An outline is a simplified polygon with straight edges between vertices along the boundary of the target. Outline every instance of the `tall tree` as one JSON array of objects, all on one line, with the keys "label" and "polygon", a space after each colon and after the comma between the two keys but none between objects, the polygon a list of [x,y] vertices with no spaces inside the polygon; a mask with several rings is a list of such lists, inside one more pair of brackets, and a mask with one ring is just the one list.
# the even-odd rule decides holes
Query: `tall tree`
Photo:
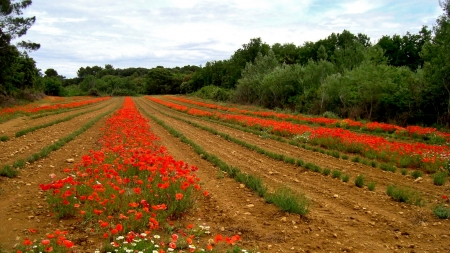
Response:
[{"label": "tall tree", "polygon": [[[26,34],[29,28],[35,23],[36,17],[22,17],[23,10],[32,4],[32,0],[23,0],[19,1],[9,0],[0,0],[0,38],[1,42],[0,49],[5,49],[5,44],[9,45],[10,41],[18,38]],[[36,43],[31,42],[21,41],[16,45],[27,50],[35,50],[39,49],[40,45]]]},{"label": "tall tree", "polygon": [[[450,126],[450,0],[446,0],[440,3],[440,4],[445,13],[437,19],[437,24],[433,27],[434,32],[434,36],[431,41],[425,44],[422,53],[425,62],[424,69],[425,78],[428,83],[427,91],[430,96],[428,100],[431,104],[435,104],[436,112],[439,122]],[[442,94],[446,94],[446,99],[443,100]],[[445,108],[445,111],[444,111],[440,108]]]}]

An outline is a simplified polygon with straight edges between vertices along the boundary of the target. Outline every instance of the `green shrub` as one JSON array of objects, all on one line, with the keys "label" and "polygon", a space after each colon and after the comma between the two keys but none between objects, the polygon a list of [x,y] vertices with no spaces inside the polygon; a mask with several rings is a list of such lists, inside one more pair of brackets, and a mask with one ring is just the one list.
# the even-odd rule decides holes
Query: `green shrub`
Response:
[{"label": "green shrub", "polygon": [[399,202],[403,202],[419,206],[422,206],[424,201],[423,202],[422,197],[420,193],[412,189],[405,187],[398,187],[394,185],[389,185],[387,188],[386,194],[392,198],[393,199]]},{"label": "green shrub", "polygon": [[423,174],[422,171],[414,170],[416,171],[411,172],[411,176],[416,179],[419,177],[422,177]]},{"label": "green shrub", "polygon": [[11,178],[14,178],[18,176],[18,170],[8,165],[5,165],[0,171],[0,176]]},{"label": "green shrub", "polygon": [[395,173],[396,171],[396,167],[391,164],[386,163],[382,163],[380,166],[381,169],[385,171],[389,171]]},{"label": "green shrub", "polygon": [[21,168],[25,167],[25,163],[26,164],[24,160],[20,159],[16,161],[15,161],[13,165],[14,168]]},{"label": "green shrub", "polygon": [[322,116],[326,118],[335,119],[339,119],[339,116],[333,112],[329,111],[327,111],[323,113]]},{"label": "green shrub", "polygon": [[342,173],[340,170],[333,170],[331,173],[332,178],[340,178]]},{"label": "green shrub", "polygon": [[265,200],[269,203],[274,203],[278,207],[284,211],[285,211],[302,215],[306,215],[309,211],[310,202],[304,195],[296,193],[288,188],[280,188],[282,189],[277,189],[274,193],[269,195]]},{"label": "green shrub", "polygon": [[231,91],[227,89],[212,85],[208,85],[203,87],[194,93],[193,95],[204,99],[211,99],[217,101],[227,101],[230,99]]},{"label": "green shrub", "polygon": [[436,206],[432,209],[435,216],[441,219],[446,219],[450,218],[450,208],[445,206],[446,205],[441,204],[441,205]]},{"label": "green shrub", "polygon": [[408,174],[408,170],[406,169],[402,169],[401,172],[402,175],[407,175]]},{"label": "green shrub", "polygon": [[360,188],[364,187],[364,185],[365,179],[363,175],[358,175],[355,180],[355,185]]},{"label": "green shrub", "polygon": [[374,191],[376,186],[376,183],[372,181],[373,182],[369,182],[367,185],[367,186],[370,191]]},{"label": "green shrub", "polygon": [[438,172],[432,175],[433,181],[434,184],[440,186],[444,185],[446,183],[447,179],[447,173],[445,172]]},{"label": "green shrub", "polygon": [[0,136],[0,140],[1,142],[5,142],[9,140],[10,138],[7,136]]},{"label": "green shrub", "polygon": [[357,163],[359,163],[361,160],[362,159],[358,156],[356,156],[350,161]]},{"label": "green shrub", "polygon": [[327,168],[325,168],[324,170],[323,168],[322,174],[326,176],[328,176],[330,174],[331,170]]},{"label": "green shrub", "polygon": [[345,175],[342,175],[341,180],[344,182],[348,182],[350,178],[351,177],[347,174],[343,174]]}]

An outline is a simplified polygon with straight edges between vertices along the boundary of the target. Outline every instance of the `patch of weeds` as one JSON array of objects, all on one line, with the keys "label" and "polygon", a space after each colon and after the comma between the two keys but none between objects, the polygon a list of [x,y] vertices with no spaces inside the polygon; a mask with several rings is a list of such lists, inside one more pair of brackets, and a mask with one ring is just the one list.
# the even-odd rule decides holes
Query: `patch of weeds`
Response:
[{"label": "patch of weeds", "polygon": [[421,206],[425,203],[424,202],[420,193],[410,188],[404,187],[400,187],[393,185],[389,185],[387,188],[386,194],[392,198],[393,199],[399,202],[403,202],[414,205]]},{"label": "patch of weeds", "polygon": [[355,157],[351,159],[351,161],[357,163],[361,162],[361,158],[359,156],[355,156]]},{"label": "patch of weeds", "polygon": [[407,175],[408,174],[408,170],[406,169],[402,169],[401,172],[402,175]]},{"label": "patch of weeds", "polygon": [[284,211],[285,211],[302,215],[306,215],[309,211],[310,202],[304,195],[296,193],[288,188],[280,188],[282,189],[277,189],[274,193],[269,195],[266,199],[267,203],[272,203]]},{"label": "patch of weeds", "polygon": [[370,165],[374,168],[376,168],[378,165],[379,164],[375,161],[371,161]]},{"label": "patch of weeds", "polygon": [[344,160],[348,160],[349,158],[349,156],[344,154],[343,156],[342,154],[341,158]]},{"label": "patch of weeds", "polygon": [[20,159],[16,161],[15,161],[13,165],[14,168],[21,168],[25,167],[25,163],[26,164],[24,160]]},{"label": "patch of weeds", "polygon": [[432,175],[433,181],[434,184],[440,186],[441,186],[445,184],[447,180],[447,176],[448,176],[446,172],[438,172]]},{"label": "patch of weeds", "polygon": [[364,187],[364,185],[365,179],[363,175],[358,175],[355,180],[354,182],[356,186],[360,188]]},{"label": "patch of weeds", "polygon": [[323,168],[322,174],[326,176],[328,176],[330,174],[331,170],[327,168],[325,168],[324,170]]},{"label": "patch of weeds", "polygon": [[297,159],[299,160],[296,160],[295,164],[298,166],[303,166],[304,163],[303,160]]},{"label": "patch of weeds", "polygon": [[314,164],[310,163],[307,163],[303,166],[307,169],[311,170],[312,172],[316,172],[320,173],[321,172],[321,168],[318,166]]},{"label": "patch of weeds", "polygon": [[350,178],[351,177],[347,174],[345,174],[341,176],[341,180],[344,182],[348,182]]},{"label": "patch of weeds", "polygon": [[216,178],[219,179],[221,179],[225,177],[225,172],[219,169],[217,172]]},{"label": "patch of weeds", "polygon": [[11,178],[14,178],[18,176],[18,170],[8,165],[4,165],[0,171],[0,176]]},{"label": "patch of weeds", "polygon": [[395,173],[396,171],[396,167],[391,164],[386,163],[382,163],[380,166],[380,170],[381,168],[382,170],[391,172]]},{"label": "patch of weeds", "polygon": [[373,182],[369,182],[367,185],[367,186],[370,191],[374,191],[376,186],[376,183],[372,181]]},{"label": "patch of weeds", "polygon": [[444,205],[443,203],[432,208],[432,210],[435,216],[441,219],[446,219],[450,218],[450,208]]},{"label": "patch of weeds", "polygon": [[331,153],[331,157],[332,156],[336,158],[340,158],[340,153],[337,151],[332,151]]},{"label": "patch of weeds", "polygon": [[371,161],[367,159],[362,159],[361,163],[367,166],[371,166]]},{"label": "patch of weeds", "polygon": [[332,178],[340,178],[342,174],[343,173],[339,170],[333,170],[331,173]]},{"label": "patch of weeds", "polygon": [[416,171],[411,172],[411,176],[416,179],[419,177],[422,177],[423,176],[423,172],[418,170],[414,170]]},{"label": "patch of weeds", "polygon": [[0,136],[0,140],[1,142],[5,142],[9,140],[10,138],[7,136]]}]

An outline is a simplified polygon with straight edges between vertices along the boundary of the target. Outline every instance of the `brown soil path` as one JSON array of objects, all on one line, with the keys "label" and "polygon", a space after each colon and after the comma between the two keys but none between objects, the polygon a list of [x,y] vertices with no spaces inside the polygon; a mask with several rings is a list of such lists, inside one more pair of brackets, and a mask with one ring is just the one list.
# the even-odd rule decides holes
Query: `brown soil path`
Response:
[{"label": "brown soil path", "polygon": [[[100,114],[108,111],[119,105],[121,101],[120,99],[116,99],[113,103],[106,104],[106,106],[98,107],[98,110],[84,114],[67,121],[35,131],[14,139],[14,141],[0,142],[0,166],[6,165],[10,165],[19,159],[23,159],[24,160],[31,155],[40,151],[44,147],[71,133],[79,128],[92,119]],[[59,117],[63,118],[65,116],[60,114]],[[32,120],[27,121],[32,123]],[[35,119],[40,121],[42,119]]]},{"label": "brown soil path", "polygon": [[[62,178],[67,175],[62,172],[64,168],[72,167],[74,165],[66,162],[67,159],[72,158],[76,161],[80,160],[82,155],[86,154],[91,150],[99,149],[98,140],[102,137],[102,133],[100,129],[104,126],[107,116],[106,116],[89,129],[57,151],[52,152],[49,156],[41,159],[29,165],[22,169],[18,177],[12,179],[0,177],[0,246],[9,252],[16,245],[22,243],[25,238],[29,238],[32,240],[41,240],[48,233],[52,233],[55,229],[68,230],[70,234],[70,238],[78,245],[83,245],[75,250],[78,252],[92,252],[99,247],[98,243],[99,239],[91,236],[85,232],[82,224],[76,220],[59,220],[54,217],[45,199],[45,193],[39,188],[39,184],[51,182],[50,174],[55,173],[57,178]],[[85,123],[85,121],[111,109],[121,103],[123,99],[117,98],[113,98],[115,102],[104,109],[98,110],[81,122]],[[60,130],[62,135],[66,135],[76,128],[67,126]],[[33,138],[44,138],[47,132],[43,131],[37,131],[38,135],[33,136]],[[36,233],[30,233],[29,228],[38,230]],[[74,121],[71,125],[75,125]]]},{"label": "brown soil path", "polygon": [[220,132],[254,145],[258,146],[266,150],[298,159],[299,158],[308,163],[313,163],[323,168],[336,169],[348,174],[354,179],[357,175],[362,174],[366,176],[367,180],[376,182],[377,188],[383,191],[391,184],[406,186],[418,190],[422,193],[432,202],[441,200],[443,195],[450,195],[450,186],[435,186],[431,177],[424,175],[422,180],[416,181],[410,176],[402,176],[399,172],[395,173],[385,171],[358,163],[336,158],[331,156],[297,147],[289,144],[266,138],[242,131],[193,116],[173,110],[169,108],[153,103],[160,111],[198,124],[207,127],[214,129]]},{"label": "brown soil path", "polygon": [[[357,188],[350,183],[346,183],[314,173],[301,171],[297,167],[273,160],[243,148],[233,143],[224,140],[216,136],[159,113],[160,107],[157,111],[145,105],[144,108],[182,133],[188,138],[194,141],[229,164],[262,178],[270,187],[276,187],[282,184],[304,193],[315,203],[309,216],[311,231],[321,231],[315,237],[297,239],[295,247],[310,245],[312,241],[319,240],[323,249],[334,251],[345,249],[360,252],[379,252],[395,250],[405,251],[416,250],[434,252],[440,251],[445,252],[450,245],[447,241],[449,225],[447,221],[439,221],[432,216],[427,208],[420,208],[394,202],[382,192],[370,192]],[[153,106],[157,105],[150,102]]]}]

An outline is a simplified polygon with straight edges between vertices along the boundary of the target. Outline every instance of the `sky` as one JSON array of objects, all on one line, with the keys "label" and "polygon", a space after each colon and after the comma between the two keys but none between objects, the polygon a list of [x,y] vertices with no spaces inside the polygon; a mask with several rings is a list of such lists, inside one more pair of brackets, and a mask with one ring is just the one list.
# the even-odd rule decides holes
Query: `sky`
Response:
[{"label": "sky", "polygon": [[203,66],[209,61],[229,59],[233,53],[254,38],[259,38],[268,45],[290,43],[300,46],[307,41],[313,42],[327,37],[332,33],[340,33],[345,29],[355,34],[360,33],[368,35],[374,44],[384,35],[416,33],[426,24],[431,29],[443,12],[439,5],[439,0],[274,0],[224,0],[220,1],[202,0],[94,0],[73,0],[69,1],[33,0],[32,4],[23,12],[25,17],[36,16],[36,22],[20,40],[28,40],[41,44],[40,50],[29,53],[42,73],[49,68],[54,68],[59,74],[69,78],[76,77],[77,70],[81,67],[110,64],[115,68],[143,67],[152,68],[157,66],[172,67],[190,65]]}]

